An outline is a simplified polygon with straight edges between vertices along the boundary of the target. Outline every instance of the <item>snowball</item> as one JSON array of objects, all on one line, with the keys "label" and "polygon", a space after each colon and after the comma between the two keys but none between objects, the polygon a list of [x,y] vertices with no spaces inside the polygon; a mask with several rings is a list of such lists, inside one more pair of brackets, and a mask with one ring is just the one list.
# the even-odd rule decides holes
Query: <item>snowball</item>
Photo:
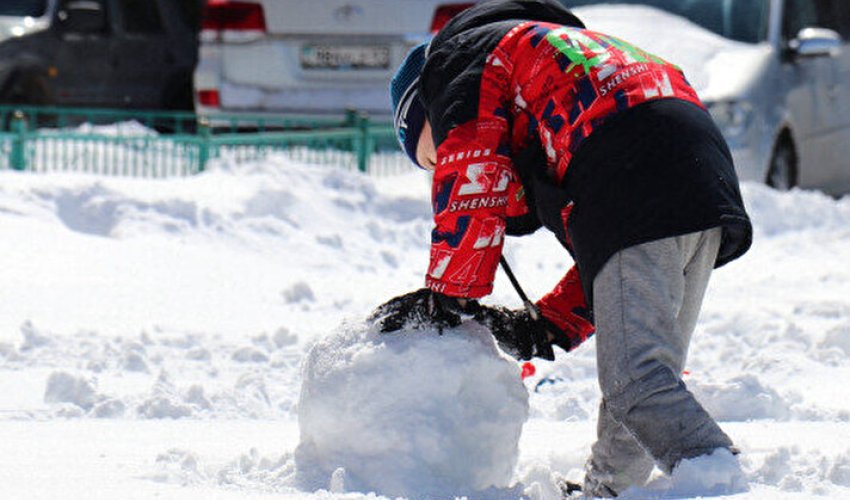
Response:
[{"label": "snowball", "polygon": [[52,343],[52,338],[48,335],[42,332],[36,328],[31,321],[27,320],[21,325],[20,330],[24,338],[24,341],[19,349],[22,351],[26,351],[31,349],[45,346]]},{"label": "snowball", "polygon": [[134,352],[129,352],[125,357],[123,362],[123,366],[125,370],[133,372],[137,372],[146,373],[149,371],[148,366],[144,358],[141,354]]},{"label": "snowball", "polygon": [[821,347],[826,348],[834,347],[839,349],[846,355],[850,355],[850,322],[847,322],[835,327],[828,331],[825,337],[820,344]]},{"label": "snowball", "polygon": [[285,327],[280,327],[276,332],[273,337],[273,342],[277,348],[281,348],[297,344],[298,340],[298,336],[292,333]]},{"label": "snowball", "polygon": [[94,387],[90,382],[83,377],[79,376],[75,376],[65,372],[52,372],[48,378],[44,396],[44,401],[48,403],[71,403],[86,410],[92,408],[99,398]]},{"label": "snowball", "polygon": [[834,484],[846,487],[850,487],[850,453],[845,452],[834,460],[835,461],[830,468],[828,473],[828,477]]},{"label": "snowball", "polygon": [[269,361],[268,356],[262,352],[252,347],[243,347],[233,353],[232,358],[234,361],[242,363],[264,363]]},{"label": "snowball", "polygon": [[137,407],[136,411],[140,417],[148,419],[178,419],[192,416],[192,409],[188,406],[176,401],[172,401],[169,397],[161,395],[146,399]]},{"label": "snowball", "polygon": [[283,297],[288,304],[293,304],[303,302],[315,302],[316,300],[315,295],[311,287],[305,282],[299,281],[287,289],[283,290],[281,293]]},{"label": "snowball", "polygon": [[440,334],[432,330],[405,330],[389,334],[378,334],[373,327],[346,324],[312,347],[305,360],[298,413],[301,439],[295,455],[299,478],[305,489],[333,488],[377,493],[394,497],[447,497],[509,486],[518,457],[518,444],[523,424],[528,417],[528,395],[520,377],[519,366],[499,352],[490,333],[473,322]]}]

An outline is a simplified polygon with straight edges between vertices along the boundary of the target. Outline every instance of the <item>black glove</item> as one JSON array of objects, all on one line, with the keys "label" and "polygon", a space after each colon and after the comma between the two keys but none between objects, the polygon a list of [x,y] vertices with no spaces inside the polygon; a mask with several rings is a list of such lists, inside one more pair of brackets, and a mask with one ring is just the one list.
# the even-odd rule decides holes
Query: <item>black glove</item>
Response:
[{"label": "black glove", "polygon": [[481,309],[477,301],[466,299],[462,306],[457,298],[447,296],[423,287],[422,289],[394,298],[380,306],[370,315],[369,320],[380,324],[380,331],[385,333],[399,330],[406,326],[416,328],[431,326],[436,326],[441,333],[444,328],[455,327],[461,324],[463,315],[471,317]]},{"label": "black glove", "polygon": [[502,349],[514,358],[521,360],[528,360],[534,357],[550,360],[554,360],[553,344],[562,345],[556,340],[562,337],[566,338],[564,333],[541,315],[536,320],[532,318],[530,313],[527,309],[511,310],[501,307],[493,307],[479,306],[479,311],[474,318],[490,330]]}]

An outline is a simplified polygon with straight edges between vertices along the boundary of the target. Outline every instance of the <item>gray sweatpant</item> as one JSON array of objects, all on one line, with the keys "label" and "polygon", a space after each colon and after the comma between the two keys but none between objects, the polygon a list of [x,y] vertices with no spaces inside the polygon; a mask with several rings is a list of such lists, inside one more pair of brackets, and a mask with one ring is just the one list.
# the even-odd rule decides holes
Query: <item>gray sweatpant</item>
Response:
[{"label": "gray sweatpant", "polygon": [[686,388],[680,377],[710,275],[714,266],[721,238],[721,229],[716,229],[658,240],[628,248],[614,255],[594,279],[593,290],[599,381],[603,397],[599,412],[597,442],[593,445],[585,480],[585,494],[596,496],[612,496],[633,485],[643,485],[656,464],[668,474],[679,460],[708,453],[717,448],[730,448],[732,442]]}]

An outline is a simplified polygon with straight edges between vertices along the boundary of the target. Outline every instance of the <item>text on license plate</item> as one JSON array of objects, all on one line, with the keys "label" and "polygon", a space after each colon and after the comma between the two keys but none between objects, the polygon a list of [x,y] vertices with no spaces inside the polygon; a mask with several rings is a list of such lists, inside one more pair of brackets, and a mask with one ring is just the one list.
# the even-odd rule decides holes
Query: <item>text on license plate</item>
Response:
[{"label": "text on license plate", "polygon": [[340,45],[307,45],[302,48],[300,59],[302,67],[306,69],[385,69],[389,67],[390,59],[390,51],[388,46],[378,45],[344,46]]}]

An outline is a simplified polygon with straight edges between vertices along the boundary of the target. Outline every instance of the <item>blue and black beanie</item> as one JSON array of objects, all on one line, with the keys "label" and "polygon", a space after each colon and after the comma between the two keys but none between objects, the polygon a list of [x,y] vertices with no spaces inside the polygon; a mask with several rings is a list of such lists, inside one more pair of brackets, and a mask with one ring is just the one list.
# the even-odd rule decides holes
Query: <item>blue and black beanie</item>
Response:
[{"label": "blue and black beanie", "polygon": [[418,140],[424,125],[426,116],[424,107],[419,97],[418,86],[420,74],[425,63],[428,43],[426,42],[415,47],[410,51],[390,82],[390,91],[393,109],[393,124],[399,143],[411,160],[418,166],[416,158],[416,151]]}]

